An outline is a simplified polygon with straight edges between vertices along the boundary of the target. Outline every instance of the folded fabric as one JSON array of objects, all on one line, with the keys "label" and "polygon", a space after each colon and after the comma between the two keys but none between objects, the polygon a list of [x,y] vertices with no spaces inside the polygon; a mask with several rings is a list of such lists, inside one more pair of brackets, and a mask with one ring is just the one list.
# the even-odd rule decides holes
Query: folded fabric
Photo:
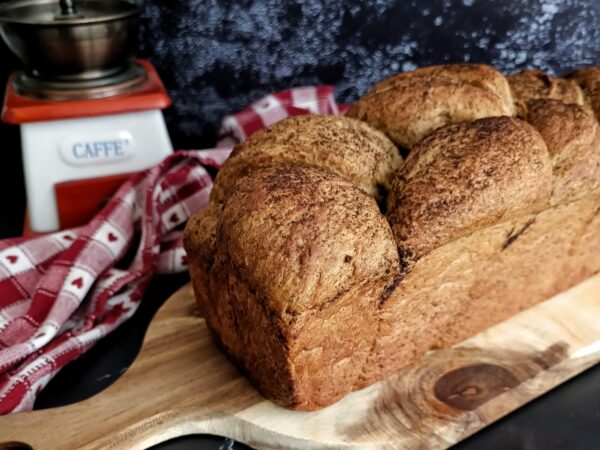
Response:
[{"label": "folded fabric", "polygon": [[[340,110],[334,99],[332,86],[294,88],[267,96],[237,114],[225,117],[222,123],[223,138],[214,149],[195,151],[178,151],[156,166],[132,176],[90,223],[85,226],[28,239],[20,238],[0,241],[0,414],[32,409],[37,395],[64,366],[88,350],[97,342],[132,316],[143,299],[144,292],[153,276],[158,273],[171,273],[186,270],[187,260],[182,245],[181,226],[191,214],[206,205],[213,184],[205,166],[219,167],[229,154],[232,146],[264,127],[291,115],[306,114],[339,114]],[[116,266],[125,254],[131,252],[135,254],[126,268]]]}]

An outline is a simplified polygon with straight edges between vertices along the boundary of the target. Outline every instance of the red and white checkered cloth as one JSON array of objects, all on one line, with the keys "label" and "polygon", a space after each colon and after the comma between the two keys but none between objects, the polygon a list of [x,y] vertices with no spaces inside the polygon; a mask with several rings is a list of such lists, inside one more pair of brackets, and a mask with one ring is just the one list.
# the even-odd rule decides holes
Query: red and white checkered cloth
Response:
[{"label": "red and white checkered cloth", "polygon": [[[330,86],[291,89],[267,96],[239,113],[224,119],[222,131],[226,138],[214,149],[198,151],[178,151],[156,166],[132,176],[93,220],[85,226],[30,239],[19,238],[0,241],[0,414],[32,409],[36,396],[62,367],[79,356],[134,314],[152,277],[157,273],[171,273],[186,270],[187,259],[182,246],[181,224],[193,213],[207,204],[212,181],[204,166],[219,167],[230,153],[232,144],[242,141],[256,131],[290,115],[314,113],[321,114],[341,114]],[[126,268],[115,267],[129,249],[135,249],[135,256]]]}]

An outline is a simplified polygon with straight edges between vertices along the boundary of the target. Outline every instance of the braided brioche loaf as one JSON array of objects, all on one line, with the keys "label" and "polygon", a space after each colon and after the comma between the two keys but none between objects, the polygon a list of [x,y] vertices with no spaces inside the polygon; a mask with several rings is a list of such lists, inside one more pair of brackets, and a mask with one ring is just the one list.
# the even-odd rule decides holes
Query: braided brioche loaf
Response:
[{"label": "braided brioche loaf", "polygon": [[414,362],[430,349],[452,345],[585,279],[600,268],[600,68],[584,68],[564,79],[533,70],[506,77],[487,65],[448,65],[420,69],[382,81],[353,105],[345,117],[302,116],[286,119],[257,133],[236,148],[217,175],[209,206],[192,217],[185,228],[185,243],[197,302],[216,340],[266,397],[292,409],[312,410],[327,406],[352,391],[369,385]]}]

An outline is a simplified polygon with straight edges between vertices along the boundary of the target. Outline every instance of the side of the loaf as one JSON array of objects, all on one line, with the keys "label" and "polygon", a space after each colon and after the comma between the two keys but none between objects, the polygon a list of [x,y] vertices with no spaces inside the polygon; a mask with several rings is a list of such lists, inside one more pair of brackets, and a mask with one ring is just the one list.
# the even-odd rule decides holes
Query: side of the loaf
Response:
[{"label": "side of the loaf", "polygon": [[447,347],[462,341],[520,312],[573,286],[600,271],[600,190],[596,190],[574,201],[554,206],[535,214],[526,214],[476,231],[439,247],[417,261],[385,303],[381,314],[383,318],[375,346],[365,370],[365,385],[378,381],[422,357],[426,351]]},{"label": "side of the loaf", "polygon": [[[323,407],[416,361],[428,350],[454,344],[572,286],[600,270],[600,132],[596,115],[600,112],[600,69],[585,68],[566,78],[556,78],[534,70],[506,77],[487,65],[451,65],[419,69],[381,82],[349,109],[351,118],[304,118],[284,121],[257,134],[236,149],[217,178],[210,206],[188,222],[184,238],[197,300],[214,337],[266,397],[290,408],[309,410]],[[390,140],[410,154],[404,164]]]},{"label": "side of the loaf", "polygon": [[[266,396],[286,406],[306,410],[321,408],[337,400],[361,384],[362,370],[375,342],[379,308],[399,275],[399,260],[390,227],[373,199],[356,187],[338,176],[319,169],[294,166],[282,166],[263,170],[250,177],[242,178],[224,208],[219,226],[214,263],[209,274],[209,299],[206,320],[224,349],[244,370]],[[194,278],[195,289],[203,289],[201,278]]]}]

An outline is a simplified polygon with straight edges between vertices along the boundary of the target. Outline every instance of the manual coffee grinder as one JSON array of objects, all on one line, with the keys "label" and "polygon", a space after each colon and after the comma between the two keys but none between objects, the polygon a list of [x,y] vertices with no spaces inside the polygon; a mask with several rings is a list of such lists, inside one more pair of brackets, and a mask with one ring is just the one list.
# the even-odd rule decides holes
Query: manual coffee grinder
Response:
[{"label": "manual coffee grinder", "polygon": [[140,10],[138,4],[125,0],[10,0],[0,5],[0,33],[9,47],[24,63],[25,68],[12,74],[8,80],[2,113],[2,121],[20,126],[30,231],[47,232],[83,224],[91,218],[106,200],[130,174],[156,164],[173,151],[161,110],[170,105],[170,100],[161,81],[152,65],[147,61],[134,58],[137,28],[135,23]]}]

